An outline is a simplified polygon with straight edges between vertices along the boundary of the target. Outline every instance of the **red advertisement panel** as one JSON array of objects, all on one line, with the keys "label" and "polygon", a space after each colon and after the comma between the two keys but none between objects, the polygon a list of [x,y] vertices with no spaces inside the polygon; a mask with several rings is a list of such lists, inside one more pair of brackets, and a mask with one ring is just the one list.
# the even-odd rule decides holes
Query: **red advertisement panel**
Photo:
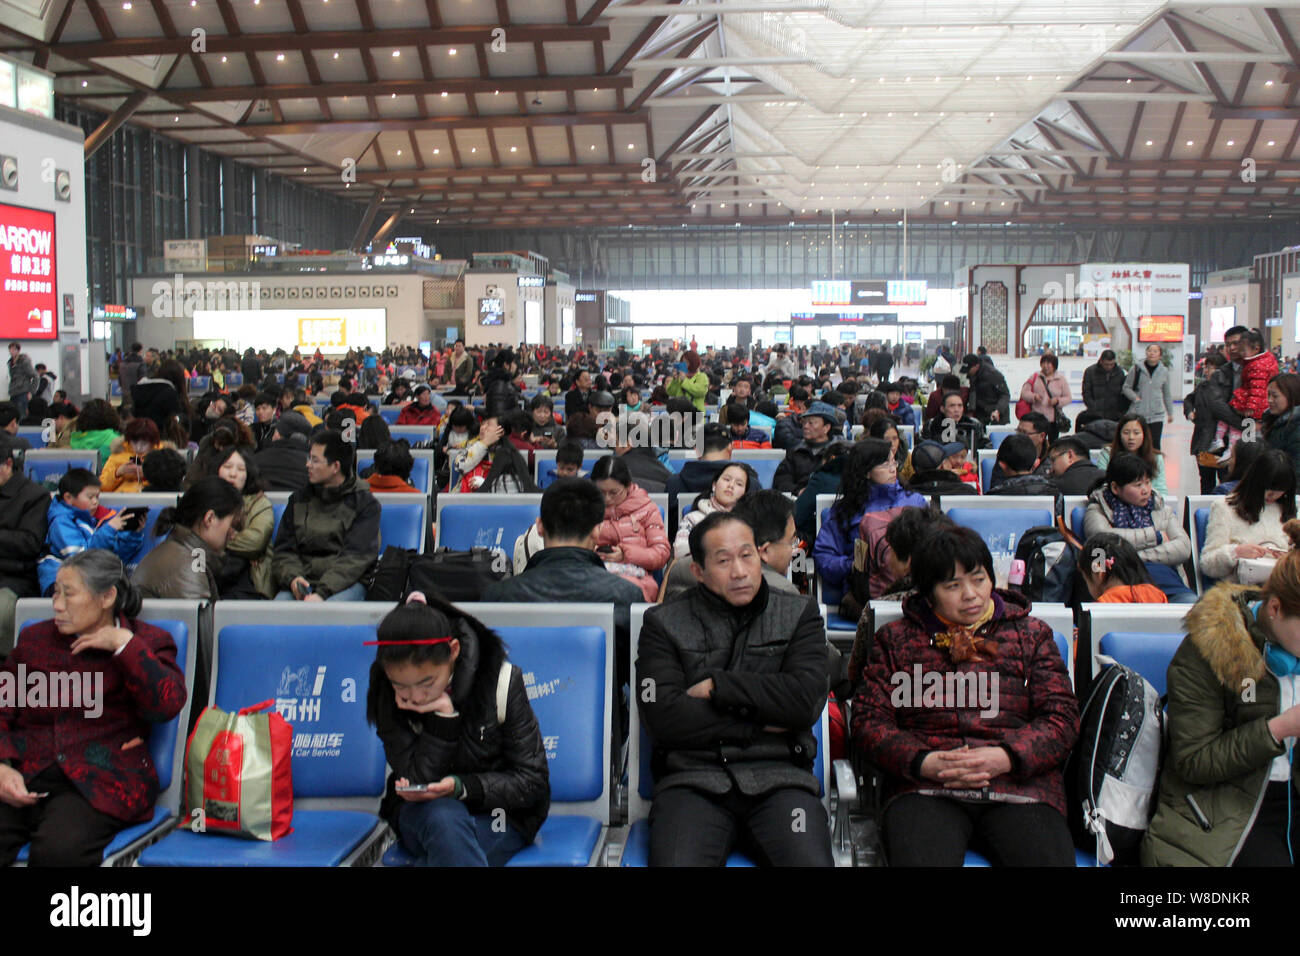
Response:
[{"label": "red advertisement panel", "polygon": [[55,213],[0,203],[0,340],[17,339],[55,339],[57,335],[55,237]]}]

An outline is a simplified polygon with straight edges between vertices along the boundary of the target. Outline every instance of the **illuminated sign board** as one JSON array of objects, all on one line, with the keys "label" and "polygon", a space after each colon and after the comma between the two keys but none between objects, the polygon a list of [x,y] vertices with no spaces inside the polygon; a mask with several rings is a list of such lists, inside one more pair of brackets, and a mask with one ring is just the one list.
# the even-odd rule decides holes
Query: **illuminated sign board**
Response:
[{"label": "illuminated sign board", "polygon": [[1140,315],[1138,319],[1139,332],[1137,340],[1141,343],[1164,343],[1168,342],[1179,343],[1183,340],[1184,317],[1180,315]]},{"label": "illuminated sign board", "polygon": [[53,212],[0,204],[0,335],[7,339],[55,339],[57,335],[55,217]]}]

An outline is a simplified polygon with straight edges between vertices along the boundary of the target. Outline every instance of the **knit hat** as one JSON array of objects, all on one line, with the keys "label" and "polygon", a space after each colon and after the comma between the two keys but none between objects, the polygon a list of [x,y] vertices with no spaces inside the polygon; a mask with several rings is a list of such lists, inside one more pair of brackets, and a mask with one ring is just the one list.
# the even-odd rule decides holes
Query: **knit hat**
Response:
[{"label": "knit hat", "polygon": [[304,415],[294,411],[287,411],[282,413],[276,424],[276,432],[282,438],[291,440],[301,437],[299,444],[305,445],[312,432],[312,427]]},{"label": "knit hat", "polygon": [[967,450],[966,446],[960,442],[953,442],[945,444],[930,440],[926,440],[917,444],[912,453],[911,460],[915,471],[927,471],[939,468],[947,458]]}]

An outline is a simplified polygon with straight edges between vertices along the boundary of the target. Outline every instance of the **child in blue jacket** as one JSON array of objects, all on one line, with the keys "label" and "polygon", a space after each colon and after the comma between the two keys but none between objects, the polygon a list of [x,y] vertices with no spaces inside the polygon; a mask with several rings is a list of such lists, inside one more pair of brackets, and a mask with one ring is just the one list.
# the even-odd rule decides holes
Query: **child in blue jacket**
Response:
[{"label": "child in blue jacket", "polygon": [[128,565],[134,562],[143,540],[141,529],[126,529],[124,515],[99,505],[101,486],[99,477],[85,468],[70,469],[60,481],[56,494],[49,507],[45,552],[38,564],[38,576],[42,595],[50,595],[62,560],[86,549],[102,549],[112,552]]}]

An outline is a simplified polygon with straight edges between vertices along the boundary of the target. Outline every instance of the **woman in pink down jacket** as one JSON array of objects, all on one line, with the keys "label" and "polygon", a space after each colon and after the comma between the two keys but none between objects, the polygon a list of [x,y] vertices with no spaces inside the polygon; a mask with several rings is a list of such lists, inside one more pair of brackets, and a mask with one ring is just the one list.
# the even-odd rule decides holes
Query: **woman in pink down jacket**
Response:
[{"label": "woman in pink down jacket", "polygon": [[671,554],[671,547],[659,508],[642,488],[632,482],[626,463],[619,457],[607,455],[596,459],[591,477],[603,494],[606,506],[606,516],[595,532],[596,553],[604,560],[607,570],[627,579],[641,588],[647,602],[654,602],[660,586],[652,574],[665,566]]}]

